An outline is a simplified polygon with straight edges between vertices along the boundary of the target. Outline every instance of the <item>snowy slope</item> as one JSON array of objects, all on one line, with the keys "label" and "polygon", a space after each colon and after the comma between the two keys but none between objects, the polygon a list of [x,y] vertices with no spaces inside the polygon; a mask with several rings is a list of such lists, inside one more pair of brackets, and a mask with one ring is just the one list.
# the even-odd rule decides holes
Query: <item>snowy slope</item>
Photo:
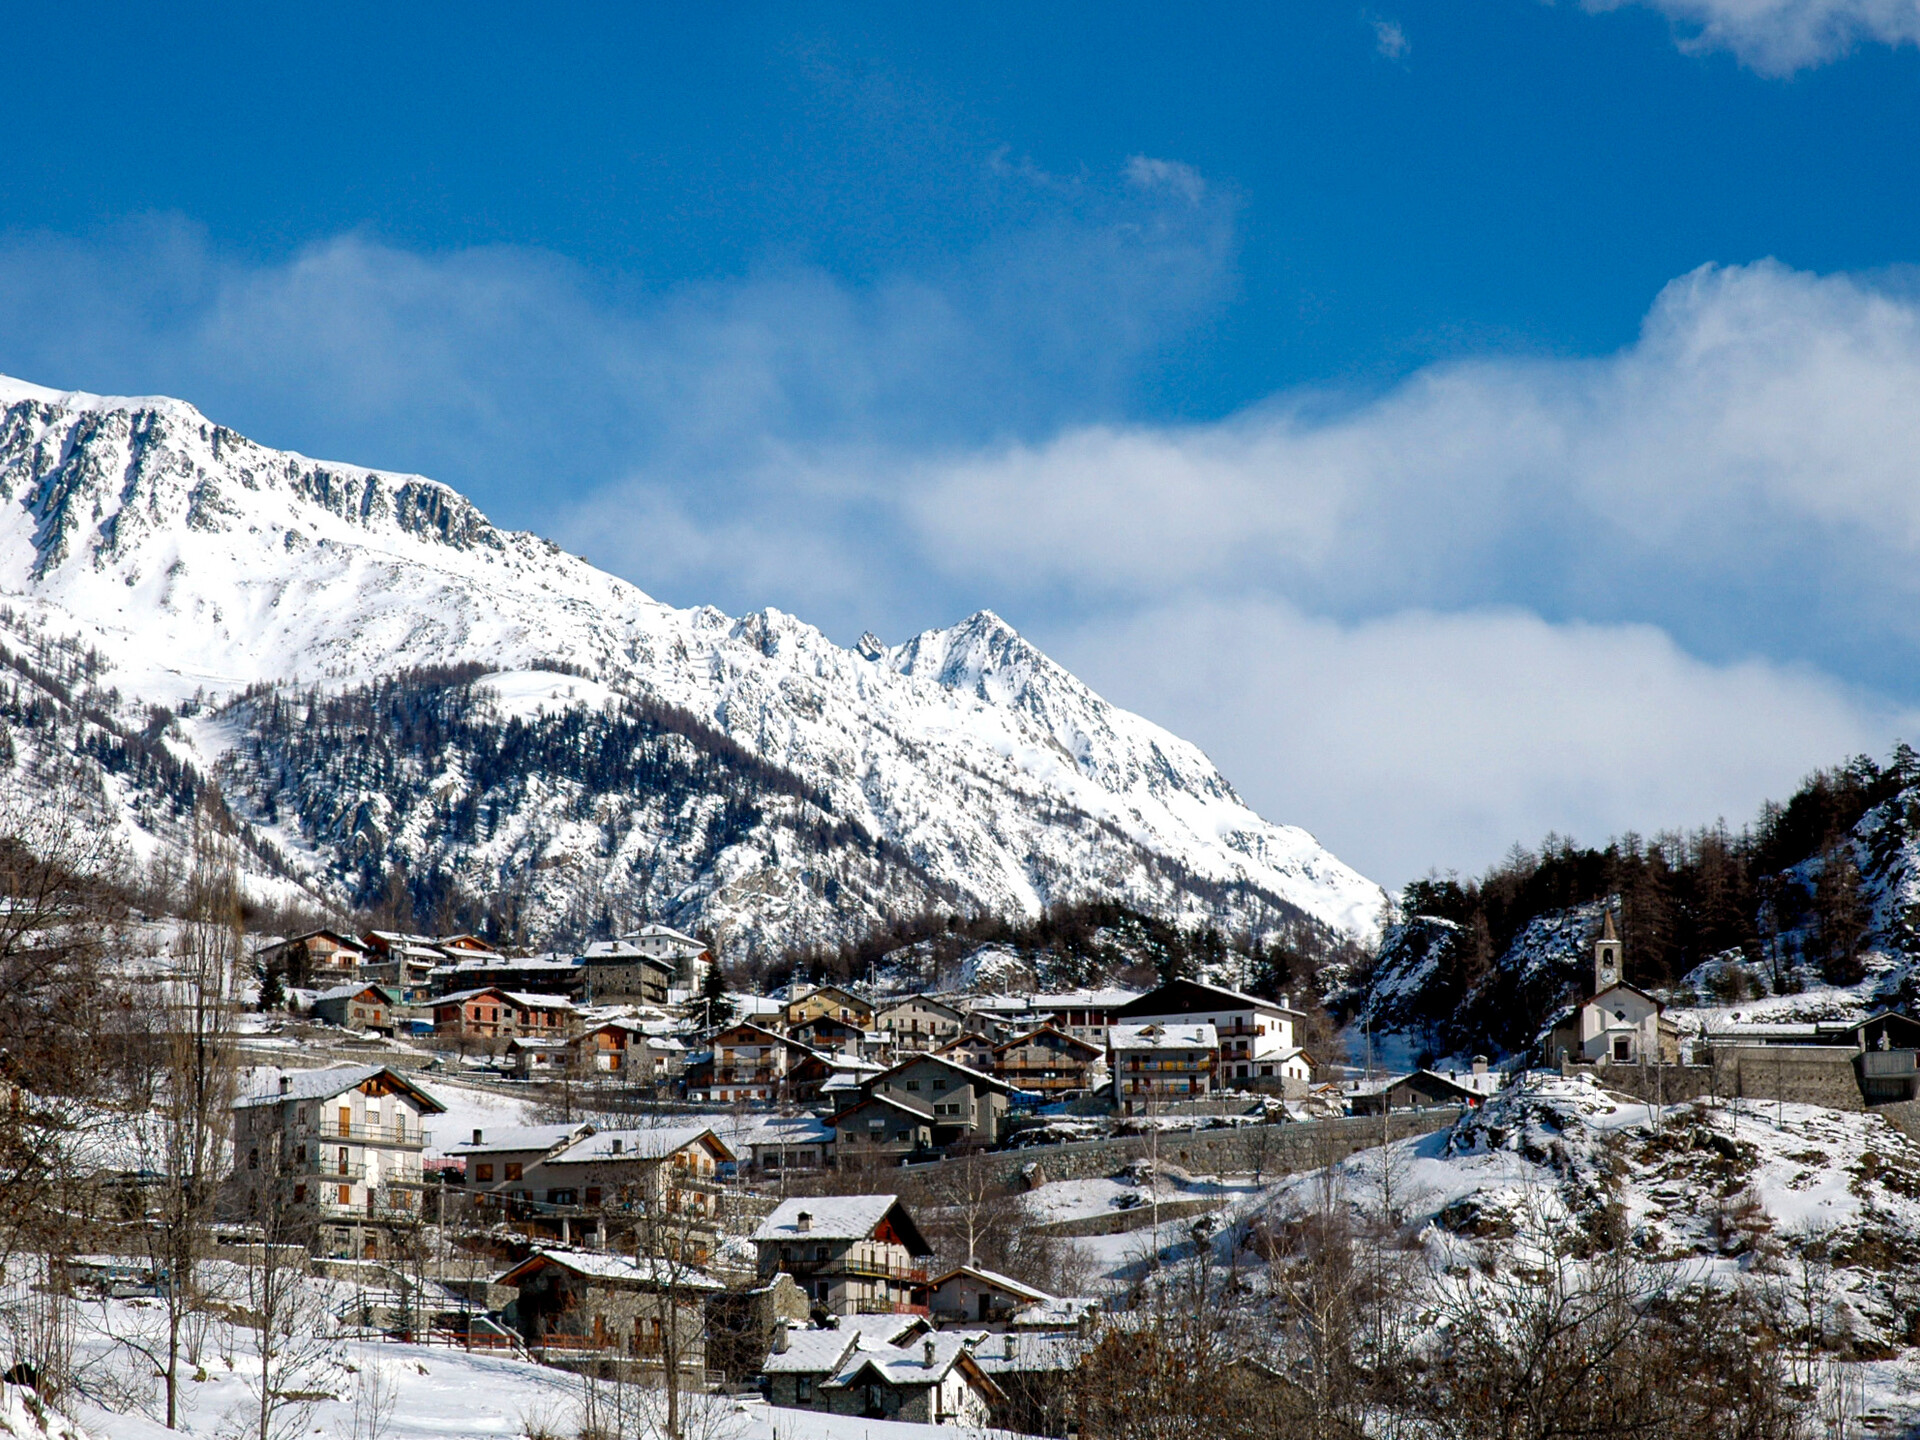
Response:
[{"label": "snowy slope", "polygon": [[[621,698],[679,706],[820,792],[832,817],[897,848],[917,877],[874,887],[849,913],[798,898],[796,877],[813,858],[763,835],[708,874],[674,877],[682,920],[720,923],[744,884],[785,897],[735,918],[746,929],[821,940],[868,922],[875,906],[922,903],[941,890],[980,908],[1032,914],[1048,902],[1109,895],[1164,914],[1263,927],[1297,911],[1353,936],[1372,935],[1383,894],[1298,829],[1261,820],[1196,747],[1104,701],[987,611],[890,649],[870,639],[845,650],[803,622],[772,609],[735,619],[708,608],[675,610],[531,534],[501,531],[446,485],[269,450],[211,422],[182,401],[104,399],[0,381],[0,588],[24,620],[99,651],[123,700],[176,705],[199,692],[217,702],[261,682],[361,685],[406,668],[476,662],[497,671],[503,710],[608,706]],[[183,754],[213,771],[240,736],[233,724],[202,723],[174,732]],[[340,884],[340,858],[312,835],[285,828],[274,838],[290,855],[308,849],[316,884]],[[540,836],[563,861],[579,857],[582,836]],[[622,845],[595,816],[600,850]],[[651,891],[630,901],[657,909],[664,897]]]}]

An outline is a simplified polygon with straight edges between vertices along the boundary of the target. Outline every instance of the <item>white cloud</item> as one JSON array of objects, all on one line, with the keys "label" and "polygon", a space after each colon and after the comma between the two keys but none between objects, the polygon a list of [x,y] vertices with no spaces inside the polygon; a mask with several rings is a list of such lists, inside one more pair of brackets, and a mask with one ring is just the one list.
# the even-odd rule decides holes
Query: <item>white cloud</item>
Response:
[{"label": "white cloud", "polygon": [[1864,42],[1893,46],[1920,43],[1920,5],[1913,0],[1584,0],[1590,10],[1613,10],[1639,4],[1658,10],[1679,26],[1681,48],[1691,51],[1727,50],[1758,73],[1780,76],[1835,59]]},{"label": "white cloud", "polygon": [[1098,622],[1049,637],[1062,659],[1111,697],[1203,743],[1256,809],[1314,830],[1336,853],[1384,883],[1401,884],[1435,865],[1473,872],[1553,830],[1592,843],[1623,831],[1750,820],[1763,799],[1783,797],[1806,772],[1863,750],[1880,751],[1915,718],[1809,670],[1754,660],[1714,666],[1688,656],[1653,626],[1554,625],[1517,611],[1406,612],[1352,626],[1309,617],[1282,601],[1175,600],[1119,621]]},{"label": "white cloud", "polygon": [[1358,616],[1400,608],[1520,604],[1548,613],[1667,621],[1691,646],[1827,656],[1837,637],[1920,651],[1920,311],[1909,301],[1844,278],[1818,278],[1769,263],[1699,271],[1666,287],[1633,347],[1603,360],[1487,361],[1433,367],[1364,402],[1295,395],[1216,424],[1181,427],[1087,427],[926,468],[907,493],[925,547],[951,567],[1036,594],[1060,587],[1090,603],[1126,603],[1151,594],[1278,592],[1311,609]]},{"label": "white cloud", "polygon": [[1397,62],[1404,60],[1410,54],[1411,44],[1401,23],[1391,19],[1373,18],[1368,22],[1375,38],[1376,53],[1387,60]]},{"label": "white cloud", "polygon": [[1182,162],[1151,158],[1143,155],[1135,155],[1128,158],[1123,172],[1129,183],[1140,189],[1170,191],[1191,204],[1198,204],[1206,194],[1205,180],[1197,170]]}]

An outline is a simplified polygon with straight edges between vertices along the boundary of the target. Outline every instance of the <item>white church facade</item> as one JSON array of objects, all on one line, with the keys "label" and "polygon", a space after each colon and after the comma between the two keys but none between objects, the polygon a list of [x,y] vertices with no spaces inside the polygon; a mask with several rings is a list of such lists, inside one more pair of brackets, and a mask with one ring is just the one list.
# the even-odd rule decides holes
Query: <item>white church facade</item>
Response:
[{"label": "white church facade", "polygon": [[1547,1046],[1549,1064],[1628,1065],[1679,1063],[1681,1030],[1665,1016],[1661,1001],[1624,981],[1623,946],[1610,908],[1594,943],[1594,994],[1551,1028]]}]

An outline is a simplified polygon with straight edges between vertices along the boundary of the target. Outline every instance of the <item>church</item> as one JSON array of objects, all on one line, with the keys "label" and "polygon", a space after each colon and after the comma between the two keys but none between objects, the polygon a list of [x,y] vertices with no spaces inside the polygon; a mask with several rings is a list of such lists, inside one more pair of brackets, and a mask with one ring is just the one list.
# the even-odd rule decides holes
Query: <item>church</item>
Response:
[{"label": "church", "polygon": [[1607,910],[1594,945],[1594,992],[1592,997],[1560,1018],[1548,1033],[1546,1060],[1550,1065],[1678,1064],[1681,1028],[1665,1016],[1663,1003],[1623,980],[1623,949],[1611,907]]}]

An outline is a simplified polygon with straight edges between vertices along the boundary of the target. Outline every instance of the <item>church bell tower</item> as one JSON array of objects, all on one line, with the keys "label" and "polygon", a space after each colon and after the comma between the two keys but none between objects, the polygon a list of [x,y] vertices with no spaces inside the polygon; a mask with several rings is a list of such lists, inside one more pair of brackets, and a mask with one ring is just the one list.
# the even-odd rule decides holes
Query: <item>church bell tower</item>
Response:
[{"label": "church bell tower", "polygon": [[1622,975],[1622,943],[1618,935],[1612,907],[1604,913],[1602,929],[1594,945],[1595,992],[1597,994],[1620,982]]}]

